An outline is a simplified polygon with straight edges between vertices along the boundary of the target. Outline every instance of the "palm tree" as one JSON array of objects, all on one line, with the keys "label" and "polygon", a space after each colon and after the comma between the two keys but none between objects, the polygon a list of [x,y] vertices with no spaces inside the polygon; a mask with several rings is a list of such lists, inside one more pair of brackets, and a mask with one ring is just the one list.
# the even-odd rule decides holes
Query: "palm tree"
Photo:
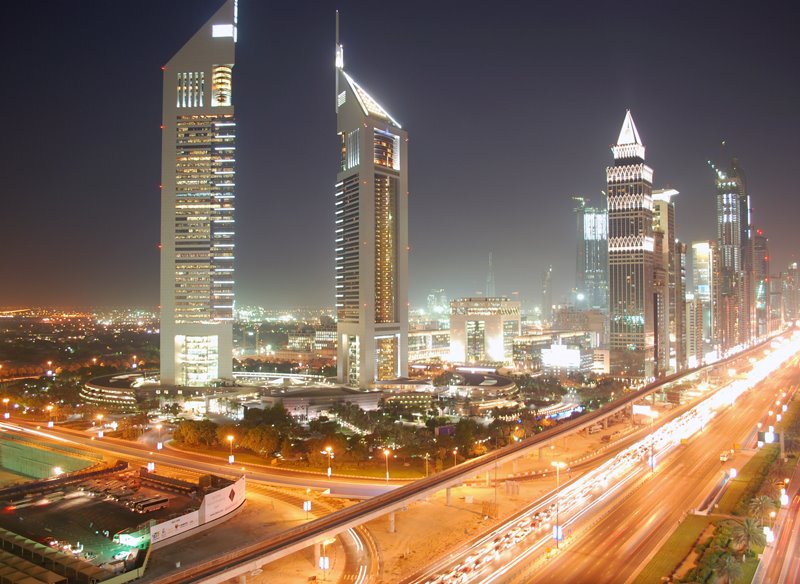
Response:
[{"label": "palm tree", "polygon": [[715,575],[719,584],[731,584],[737,580],[742,574],[743,571],[741,563],[739,563],[734,555],[730,553],[726,553],[720,556],[714,570]]},{"label": "palm tree", "polygon": [[744,562],[744,556],[748,550],[766,545],[766,537],[760,524],[755,519],[749,518],[745,518],[741,523],[737,523],[733,528],[731,533],[734,546],[742,553]]},{"label": "palm tree", "polygon": [[768,517],[770,512],[774,510],[775,504],[772,498],[766,495],[761,495],[761,496],[754,498],[750,501],[748,510],[750,515],[760,520],[763,525],[765,522],[765,518]]}]

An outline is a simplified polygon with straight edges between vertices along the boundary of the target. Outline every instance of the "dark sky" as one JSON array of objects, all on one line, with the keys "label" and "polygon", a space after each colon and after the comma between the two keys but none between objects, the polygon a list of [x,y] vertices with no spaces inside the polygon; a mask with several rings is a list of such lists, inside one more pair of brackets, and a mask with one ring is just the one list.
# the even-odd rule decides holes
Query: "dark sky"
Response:
[{"label": "dark sky", "polygon": [[[332,190],[337,166],[333,82],[334,9],[341,8],[346,70],[409,131],[410,233],[410,300],[418,305],[431,288],[444,288],[452,297],[483,291],[489,251],[493,252],[498,294],[518,291],[523,301],[539,303],[541,272],[553,263],[556,300],[574,284],[575,238],[571,194],[600,198],[610,154],[627,108],[631,108],[659,187],[677,187],[678,236],[686,241],[715,237],[713,179],[705,161],[738,155],[747,174],[756,222],[769,235],[774,272],[782,269],[798,251],[796,224],[800,209],[796,166],[800,148],[800,37],[788,3],[752,2],[488,2],[484,1],[322,2],[241,0],[234,91],[239,137],[237,158],[238,304],[332,306]],[[161,67],[222,4],[217,0],[11,2],[4,10],[2,111],[6,114],[1,142],[3,210],[0,214],[0,305],[157,306],[158,298]]]}]

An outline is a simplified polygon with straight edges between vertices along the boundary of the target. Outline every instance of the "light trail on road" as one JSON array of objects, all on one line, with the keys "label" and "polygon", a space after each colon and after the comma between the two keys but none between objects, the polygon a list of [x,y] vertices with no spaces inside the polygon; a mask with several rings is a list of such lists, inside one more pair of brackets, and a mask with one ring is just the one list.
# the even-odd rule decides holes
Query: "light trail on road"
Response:
[{"label": "light trail on road", "polygon": [[[558,502],[561,528],[580,527],[580,521],[589,518],[633,483],[655,473],[656,461],[663,459],[684,441],[703,431],[722,409],[733,405],[737,398],[763,381],[800,350],[800,333],[794,332],[790,342],[780,338],[771,344],[771,351],[755,363],[746,377],[735,379],[704,399],[686,412],[669,421],[641,440],[624,449],[611,459],[582,476],[572,480],[561,488]],[[440,564],[413,582],[429,584],[447,584],[471,582],[486,584],[502,582],[522,564],[534,562],[542,557],[546,549],[555,540],[549,534],[525,545],[524,541],[551,528],[556,506],[556,495],[550,494],[458,554],[456,562],[448,562],[444,570]],[[513,557],[508,557],[515,547],[517,552]]]}]

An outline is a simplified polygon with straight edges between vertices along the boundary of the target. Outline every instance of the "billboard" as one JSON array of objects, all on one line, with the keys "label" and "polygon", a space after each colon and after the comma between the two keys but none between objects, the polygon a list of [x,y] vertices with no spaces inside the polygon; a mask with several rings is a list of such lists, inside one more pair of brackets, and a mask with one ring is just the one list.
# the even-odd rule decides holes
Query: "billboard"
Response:
[{"label": "billboard", "polygon": [[179,534],[190,530],[200,525],[199,512],[196,510],[186,514],[152,526],[150,529],[151,544],[155,544]]},{"label": "billboard", "polygon": [[233,484],[220,489],[212,493],[207,494],[204,498],[199,511],[201,523],[206,523],[222,517],[236,509],[245,502],[245,478],[242,477]]}]

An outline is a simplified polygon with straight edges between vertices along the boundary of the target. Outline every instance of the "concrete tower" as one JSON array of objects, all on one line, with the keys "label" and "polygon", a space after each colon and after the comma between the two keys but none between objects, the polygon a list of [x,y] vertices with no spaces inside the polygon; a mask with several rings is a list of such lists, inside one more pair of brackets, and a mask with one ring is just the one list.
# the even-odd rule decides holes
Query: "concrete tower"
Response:
[{"label": "concrete tower", "polygon": [[336,295],[339,381],[365,389],[380,380],[393,379],[407,374],[408,298],[408,232],[407,133],[388,112],[344,71],[343,46],[339,43],[337,14],[336,55],[336,88],[335,101],[341,158],[334,195],[335,219],[335,291]]},{"label": "concrete tower", "polygon": [[237,28],[236,0],[228,0],[164,67],[162,141],[161,254],[161,287],[160,362],[162,383],[202,387],[217,379],[230,379],[232,375],[232,340],[234,264],[235,128],[232,79]]}]

